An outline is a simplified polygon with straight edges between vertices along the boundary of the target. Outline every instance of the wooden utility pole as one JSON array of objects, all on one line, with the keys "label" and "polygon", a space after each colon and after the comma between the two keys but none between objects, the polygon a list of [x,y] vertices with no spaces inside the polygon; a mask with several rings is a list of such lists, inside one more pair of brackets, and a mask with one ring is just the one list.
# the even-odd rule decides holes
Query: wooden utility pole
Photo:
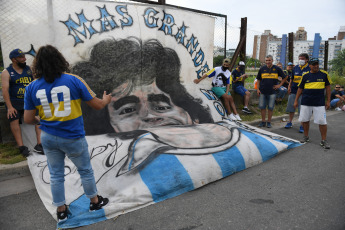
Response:
[{"label": "wooden utility pole", "polygon": [[328,48],[329,46],[328,41],[325,41],[324,54],[324,70],[327,71],[328,67]]},{"label": "wooden utility pole", "polygon": [[[288,58],[289,62],[292,62],[293,64],[293,46],[294,36],[293,32],[292,32],[288,34]],[[294,64],[296,64],[295,62]]]}]

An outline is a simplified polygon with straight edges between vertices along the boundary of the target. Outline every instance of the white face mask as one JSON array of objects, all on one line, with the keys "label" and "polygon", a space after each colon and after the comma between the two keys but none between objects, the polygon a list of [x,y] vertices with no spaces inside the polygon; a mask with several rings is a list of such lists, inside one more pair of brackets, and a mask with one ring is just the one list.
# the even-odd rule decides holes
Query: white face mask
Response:
[{"label": "white face mask", "polygon": [[301,66],[305,65],[305,60],[299,60],[299,65]]}]

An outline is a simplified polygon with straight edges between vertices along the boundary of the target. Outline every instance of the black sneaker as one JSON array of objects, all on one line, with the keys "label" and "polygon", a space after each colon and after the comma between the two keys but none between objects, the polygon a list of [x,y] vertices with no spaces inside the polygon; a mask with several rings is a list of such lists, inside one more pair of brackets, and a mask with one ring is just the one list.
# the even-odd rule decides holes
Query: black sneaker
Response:
[{"label": "black sneaker", "polygon": [[299,141],[302,143],[306,143],[310,141],[309,136],[303,136],[303,138]]},{"label": "black sneaker", "polygon": [[58,212],[57,210],[57,216],[58,222],[66,220],[68,217],[69,211],[67,205],[65,205],[65,211],[61,212]]},{"label": "black sneaker", "polygon": [[321,146],[325,149],[330,149],[330,146],[327,140],[322,140],[320,143]]},{"label": "black sneaker", "polygon": [[44,153],[43,149],[42,144],[38,144],[34,147],[34,151],[38,153],[39,154],[44,155]]},{"label": "black sneaker", "polygon": [[244,108],[243,107],[242,112],[248,114],[252,114],[252,113],[248,108]]},{"label": "black sneaker", "polygon": [[20,153],[25,157],[27,157],[31,154],[30,153],[29,149],[25,146],[20,146],[19,149]]},{"label": "black sneaker", "polygon": [[101,197],[103,196],[97,195],[98,199],[98,203],[96,204],[90,202],[90,211],[95,211],[100,209],[104,206],[110,201],[108,200],[110,199],[106,198]]}]

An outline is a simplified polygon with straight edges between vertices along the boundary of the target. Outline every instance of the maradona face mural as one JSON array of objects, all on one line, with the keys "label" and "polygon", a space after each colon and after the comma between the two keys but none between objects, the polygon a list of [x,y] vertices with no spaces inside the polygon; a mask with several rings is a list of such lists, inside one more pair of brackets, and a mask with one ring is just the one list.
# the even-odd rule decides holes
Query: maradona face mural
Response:
[{"label": "maradona face mural", "polygon": [[[32,55],[42,45],[49,43],[60,49],[72,66],[71,72],[83,78],[99,96],[105,91],[112,94],[112,102],[102,111],[94,111],[83,104],[84,123],[93,167],[99,192],[111,201],[103,209],[89,213],[89,200],[85,197],[77,170],[70,160],[66,158],[65,173],[66,200],[72,213],[69,219],[58,224],[59,228],[70,228],[98,222],[176,196],[270,159],[280,152],[299,145],[295,141],[236,122],[224,119],[225,110],[221,103],[210,90],[211,82],[204,81],[196,86],[192,80],[201,76],[212,67],[214,18],[169,7],[140,4],[81,1],[50,1],[38,0],[41,5],[24,5],[17,0],[3,2],[5,12],[0,17],[5,23],[0,26],[1,31],[11,31],[12,36],[0,35],[4,54],[15,48],[20,48]],[[49,174],[45,156],[34,154],[27,159],[38,192],[48,211],[56,218],[56,208],[52,205]],[[23,25],[19,23],[15,20],[24,20]],[[32,15],[28,12],[41,12]],[[10,64],[7,59],[5,65]]]}]

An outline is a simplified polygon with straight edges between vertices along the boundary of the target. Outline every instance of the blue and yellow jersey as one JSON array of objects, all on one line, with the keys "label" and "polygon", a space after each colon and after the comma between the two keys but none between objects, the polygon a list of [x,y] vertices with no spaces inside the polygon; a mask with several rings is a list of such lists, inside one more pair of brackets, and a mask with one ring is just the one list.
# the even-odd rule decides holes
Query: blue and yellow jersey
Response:
[{"label": "blue and yellow jersey", "polygon": [[[237,68],[233,70],[232,73],[232,80],[234,81],[238,78],[244,74],[244,72],[239,70]],[[238,86],[244,86],[244,81],[242,77],[241,80],[240,78],[237,82],[233,82],[232,87],[234,89]]]},{"label": "blue and yellow jersey", "polygon": [[260,80],[260,86],[259,90],[260,90],[262,94],[266,94],[268,95],[275,94],[276,92],[273,88],[273,86],[279,84],[278,76],[282,77],[282,79],[286,78],[285,74],[283,73],[282,69],[275,65],[272,65],[271,69],[270,67],[269,69],[266,65],[262,67],[261,67],[259,71],[256,79],[259,80]]},{"label": "blue and yellow jersey", "polygon": [[41,120],[41,124],[40,128],[44,131],[52,135],[55,135],[60,137],[73,139],[85,136],[84,126],[81,107],[81,101],[88,101],[94,98],[96,95],[82,78],[78,76],[64,73],[52,83],[46,82],[43,77],[42,77],[34,81],[26,87],[24,110],[30,110],[37,109]]},{"label": "blue and yellow jersey", "polygon": [[324,92],[327,85],[328,87],[331,83],[331,80],[327,72],[323,70],[318,71],[320,72],[315,73],[307,72],[303,74],[302,79],[298,85],[299,88],[303,89],[303,91],[301,103],[302,105],[311,106],[324,106],[325,104],[325,97]]},{"label": "blue and yellow jersey", "polygon": [[20,74],[16,72],[11,64],[8,68],[6,68],[10,76],[9,86],[9,90],[10,100],[13,101],[17,101],[15,100],[22,101],[23,103],[24,99],[25,87],[33,81],[33,78],[31,70],[29,66],[27,66],[24,68],[22,73]]},{"label": "blue and yellow jersey", "polygon": [[292,78],[291,88],[291,92],[292,94],[296,94],[297,92],[299,82],[300,83],[303,74],[310,71],[310,68],[307,62],[304,66],[301,66],[297,65],[293,68],[292,73],[291,80]]},{"label": "blue and yellow jersey", "polygon": [[229,70],[228,69],[225,71],[222,70],[221,66],[217,67],[216,67],[207,72],[206,74],[209,78],[213,77],[212,84],[213,87],[226,87],[227,84],[230,84],[230,78],[231,74]]}]

